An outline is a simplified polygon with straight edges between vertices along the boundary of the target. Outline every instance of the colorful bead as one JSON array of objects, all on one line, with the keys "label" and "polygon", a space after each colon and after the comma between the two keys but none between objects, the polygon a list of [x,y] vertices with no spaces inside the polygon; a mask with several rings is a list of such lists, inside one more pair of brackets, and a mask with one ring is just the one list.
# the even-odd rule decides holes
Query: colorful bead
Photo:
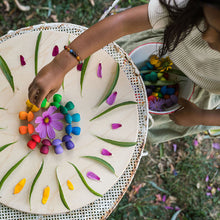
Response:
[{"label": "colorful bead", "polygon": [[62,98],[63,97],[59,94],[55,94],[53,97],[53,101],[59,103],[61,102]]},{"label": "colorful bead", "polygon": [[55,139],[54,141],[53,139],[52,145],[55,146],[59,145],[63,142],[59,139]]},{"label": "colorful bead", "polygon": [[33,133],[35,129],[33,125],[32,124],[28,124],[27,128],[28,126],[28,133],[31,134]]},{"label": "colorful bead", "polygon": [[27,134],[28,131],[28,127],[26,126],[20,126],[19,129],[19,133],[22,135]]},{"label": "colorful bead", "polygon": [[43,145],[50,146],[52,145],[51,141],[47,139],[44,139],[42,142]]},{"label": "colorful bead", "polygon": [[65,114],[69,113],[68,112],[67,108],[61,105],[60,108],[60,112],[65,115]]},{"label": "colorful bead", "polygon": [[69,150],[73,149],[75,147],[74,143],[70,140],[66,142],[65,143],[66,149]]},{"label": "colorful bead", "polygon": [[64,137],[63,135],[62,142],[68,142],[71,138],[72,140],[72,136],[68,135],[65,135]]},{"label": "colorful bead", "polygon": [[76,113],[72,115],[72,121],[75,122],[79,122],[81,120],[80,115],[79,113]]},{"label": "colorful bead", "polygon": [[46,98],[42,101],[41,106],[41,108],[43,108],[47,109],[50,105],[50,103],[48,102]]},{"label": "colorful bead", "polygon": [[63,149],[61,145],[58,145],[54,147],[54,150],[56,154],[59,154],[63,153]]},{"label": "colorful bead", "polygon": [[41,139],[39,135],[35,134],[31,136],[32,140],[33,140],[37,143],[40,143],[41,141]]},{"label": "colorful bead", "polygon": [[79,127],[72,127],[72,133],[75,135],[80,135],[81,131],[81,128]]},{"label": "colorful bead", "polygon": [[73,103],[73,102],[70,101],[66,103],[65,107],[67,110],[68,111],[73,110],[75,106]]},{"label": "colorful bead", "polygon": [[58,110],[60,106],[60,104],[58,102],[54,102],[50,103],[51,106],[55,106]]},{"label": "colorful bead", "polygon": [[70,114],[66,114],[65,117],[65,121],[69,124],[73,123],[72,122],[72,118]]},{"label": "colorful bead", "polygon": [[47,154],[49,153],[49,146],[43,145],[40,149],[40,151],[41,153],[46,155]]},{"label": "colorful bead", "polygon": [[71,134],[72,130],[72,126],[71,125],[67,125],[65,129],[66,132],[69,136]]},{"label": "colorful bead", "polygon": [[36,146],[36,142],[34,140],[30,140],[27,144],[28,147],[33,150]]}]

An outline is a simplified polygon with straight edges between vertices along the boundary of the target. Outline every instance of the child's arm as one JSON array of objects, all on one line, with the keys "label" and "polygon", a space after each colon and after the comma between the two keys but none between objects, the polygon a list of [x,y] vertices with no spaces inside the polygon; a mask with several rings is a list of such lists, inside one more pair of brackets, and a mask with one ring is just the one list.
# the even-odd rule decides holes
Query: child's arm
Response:
[{"label": "child's arm", "polygon": [[[96,51],[102,48],[109,43],[125,35],[142,31],[151,28],[148,16],[148,4],[136,7],[127,10],[121,13],[111,16],[96,24],[87,30],[73,41],[69,46],[71,48],[80,56],[82,60],[84,59]],[[64,77],[67,72],[77,65],[76,59],[67,51],[64,50],[54,58],[52,62],[47,65],[42,69],[40,71],[29,87],[29,98],[32,103],[39,106],[45,97],[50,98],[60,87]]]},{"label": "child's arm", "polygon": [[205,110],[198,107],[194,104],[184,99],[179,99],[179,103],[183,108],[171,114],[170,115],[170,119],[174,121],[176,124],[184,126],[194,126],[198,125],[213,126],[220,126],[220,109],[212,110]]}]

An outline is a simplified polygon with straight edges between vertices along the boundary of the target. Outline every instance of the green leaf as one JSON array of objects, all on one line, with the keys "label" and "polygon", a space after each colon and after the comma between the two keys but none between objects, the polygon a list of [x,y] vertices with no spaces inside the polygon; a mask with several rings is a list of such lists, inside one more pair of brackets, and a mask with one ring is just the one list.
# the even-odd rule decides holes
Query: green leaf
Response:
[{"label": "green leaf", "polygon": [[59,188],[59,192],[61,200],[64,206],[69,210],[70,210],[70,209],[65,199],[63,191],[59,180],[57,172],[57,167],[56,170],[56,175],[58,183]]},{"label": "green leaf", "polygon": [[110,164],[106,161],[98,157],[92,156],[83,156],[81,157],[86,158],[94,160],[98,162],[104,166],[110,171],[115,174],[115,171],[111,164]]},{"label": "green leaf", "polygon": [[13,142],[12,142],[8,144],[4,145],[0,147],[0,152],[7,148],[9,146],[17,142],[17,141]]},{"label": "green leaf", "polygon": [[176,220],[177,218],[177,217],[182,210],[178,210],[172,217],[171,220]]},{"label": "green leaf", "polygon": [[103,98],[99,103],[98,106],[100,106],[111,94],[117,83],[119,76],[120,71],[120,67],[118,63],[117,64],[116,73],[115,77],[111,86],[104,97]]},{"label": "green leaf", "polygon": [[7,171],[7,172],[3,177],[0,182],[0,191],[3,185],[6,180],[10,175],[23,161],[31,152],[30,152],[27,154],[20,160]]},{"label": "green leaf", "polygon": [[32,183],[29,195],[29,203],[31,207],[31,198],[34,187],[36,183],[42,172],[44,164],[44,162],[43,160],[40,168],[38,171],[38,172],[35,177]]},{"label": "green leaf", "polygon": [[0,58],[0,67],[2,71],[9,83],[14,93],[14,84],[13,77],[9,68],[7,64],[3,58],[2,57],[1,55]]},{"label": "green leaf", "polygon": [[107,113],[115,109],[116,108],[127,105],[133,104],[137,104],[137,102],[131,101],[125,101],[127,102],[120,103],[113,106],[104,111],[98,115],[89,120],[92,121],[93,121],[93,120],[98,118]]},{"label": "green leaf", "polygon": [[82,94],[82,88],[85,74],[87,67],[90,57],[91,56],[88,57],[84,60],[81,72],[80,84],[81,90],[81,96]]},{"label": "green leaf", "polygon": [[0,110],[8,110],[2,107],[0,107]]},{"label": "green leaf", "polygon": [[74,164],[69,162],[75,169],[79,176],[81,180],[88,190],[95,195],[101,197],[102,197],[104,196],[100,194],[92,189],[88,184],[82,174]]},{"label": "green leaf", "polygon": [[137,142],[125,142],[117,141],[113,140],[100,137],[95,135],[95,136],[101,140],[111,144],[114,145],[122,147],[129,147],[133,146],[137,144]]},{"label": "green leaf", "polygon": [[186,76],[181,70],[175,69],[170,69],[166,72],[173,74],[182,76],[186,77]]},{"label": "green leaf", "polygon": [[39,46],[42,34],[42,31],[40,31],[40,33],[38,35],[36,43],[35,52],[35,76],[37,76],[38,72],[38,56]]},{"label": "green leaf", "polygon": [[157,184],[152,181],[148,181],[149,185],[150,184],[155,188],[160,191],[165,193],[166,194],[170,195],[171,194],[167,191],[157,186]]},{"label": "green leaf", "polygon": [[144,81],[144,84],[147,86],[151,85],[156,86],[163,86],[174,85],[178,83],[175,81],[165,80],[167,81],[156,80],[158,81],[154,83],[149,81]]}]

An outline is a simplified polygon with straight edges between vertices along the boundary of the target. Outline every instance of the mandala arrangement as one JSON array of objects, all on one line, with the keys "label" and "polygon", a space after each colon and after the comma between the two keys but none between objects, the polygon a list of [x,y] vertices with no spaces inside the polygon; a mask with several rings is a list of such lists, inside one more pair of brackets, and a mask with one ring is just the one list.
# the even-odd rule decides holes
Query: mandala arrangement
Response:
[{"label": "mandala arrangement", "polygon": [[[63,102],[63,97],[59,94],[55,94],[52,101],[44,99],[40,108],[34,105],[28,100],[26,102],[26,110],[24,105],[24,111],[18,112],[18,120],[20,120],[20,126],[18,129],[19,133],[28,139],[26,147],[29,148],[29,152],[14,164],[11,168],[6,171],[0,181],[0,191],[2,186],[6,184],[9,177],[31,153],[38,151],[45,156],[48,154],[61,154],[65,151],[73,151],[77,147],[74,142],[74,138],[80,135],[84,127],[80,127],[81,117],[80,113],[73,111],[75,107],[74,103],[70,100],[67,102]],[[116,109],[129,105],[136,105],[137,103],[133,101],[126,101],[115,104],[119,91],[114,90],[118,81],[120,70],[119,64],[117,63],[114,78],[110,86],[108,86],[102,99],[97,103],[96,108],[98,108],[105,102],[110,106],[100,113],[90,119],[91,123],[98,118],[103,117],[103,115],[109,114]],[[87,178],[91,180],[98,181],[102,178],[94,171],[88,171],[84,177],[79,167],[78,167],[71,161],[66,161],[66,163],[70,164],[75,170],[83,184],[88,189],[88,193],[91,193],[98,197],[103,197],[101,193],[95,191],[88,183]],[[98,156],[90,155],[84,155],[81,157],[90,160],[91,160],[107,169],[113,174],[115,175],[115,169],[112,164],[111,164],[99,156],[113,157],[112,152],[105,148],[103,148]],[[123,141],[112,139],[102,137],[94,134],[97,139],[109,144],[121,147],[131,147],[137,144],[135,142]],[[14,93],[14,81],[9,67],[3,57],[0,56],[0,68],[8,81]],[[31,199],[37,183],[44,169],[45,163],[45,159],[42,159],[41,165],[32,182],[28,195],[28,199],[31,211]],[[71,210],[64,195],[62,186],[57,171],[60,167],[56,167],[56,171],[57,185],[62,203],[67,210]],[[81,72],[80,83],[81,95],[82,93],[85,74],[90,57],[84,59],[84,63],[77,66],[77,70]],[[14,187],[14,196],[22,191],[27,182],[27,178],[22,178]],[[42,33],[41,31],[37,38],[35,54],[35,75],[38,71],[38,51],[41,39]],[[41,202],[43,205],[47,204],[50,193],[50,187],[49,185],[44,188],[43,192],[40,192],[42,196]],[[97,77],[102,79],[102,62],[97,65]],[[111,130],[120,129],[124,124],[113,122],[111,124]],[[0,147],[0,157],[2,152],[17,142],[11,142]],[[75,190],[72,182],[68,178],[66,182],[69,190]],[[20,61],[22,66],[25,66],[27,62],[24,56],[20,55]],[[56,56],[59,52],[57,44],[53,49],[52,56]],[[62,138],[58,138],[56,134],[62,131]],[[1,110],[7,110],[2,107]],[[65,87],[63,84],[63,88],[65,91]]]}]

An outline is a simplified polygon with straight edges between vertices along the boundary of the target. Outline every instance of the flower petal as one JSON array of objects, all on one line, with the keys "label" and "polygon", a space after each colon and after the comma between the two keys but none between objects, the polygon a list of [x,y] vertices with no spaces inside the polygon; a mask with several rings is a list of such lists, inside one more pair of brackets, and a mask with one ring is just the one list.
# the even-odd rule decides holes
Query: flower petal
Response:
[{"label": "flower petal", "polygon": [[35,119],[35,123],[43,123],[43,118],[40,116],[39,116]]},{"label": "flower petal", "polygon": [[197,147],[199,144],[197,138],[196,140],[195,138],[193,142],[195,147]]},{"label": "flower petal", "polygon": [[101,63],[99,63],[97,72],[97,76],[100,78],[102,78],[102,67]]},{"label": "flower petal", "polygon": [[80,71],[82,70],[83,63],[81,63],[77,65],[77,70]]},{"label": "flower petal", "polygon": [[107,104],[112,105],[114,104],[117,94],[117,92],[113,92],[107,99],[107,101],[106,99]]},{"label": "flower petal", "polygon": [[48,125],[46,127],[47,130],[47,134],[50,139],[54,139],[56,136],[55,131],[54,131],[52,126]]},{"label": "flower petal", "polygon": [[39,135],[41,138],[45,138],[47,136],[47,132],[46,127],[44,124],[40,124],[36,127],[35,131],[39,133]]},{"label": "flower petal", "polygon": [[173,144],[173,149],[175,153],[177,149],[177,144]]},{"label": "flower petal", "polygon": [[88,178],[95,180],[98,180],[99,182],[100,179],[101,178],[94,173],[90,171],[88,172],[86,173],[88,174],[86,174]]},{"label": "flower petal", "polygon": [[[54,106],[50,106],[48,110],[46,111],[48,114],[49,115],[53,114],[57,109],[58,108]],[[44,111],[44,113],[45,113],[45,112]]]},{"label": "flower petal", "polygon": [[114,123],[111,125],[112,129],[116,129],[121,127],[123,125],[119,123]]},{"label": "flower petal", "polygon": [[103,148],[101,152],[101,154],[107,156],[111,156],[112,154],[112,153],[108,151],[109,150]]},{"label": "flower petal", "polygon": [[218,143],[214,143],[213,142],[212,147],[218,150],[220,150],[220,144]]},{"label": "flower petal", "polygon": [[210,181],[209,180],[209,176],[207,174],[205,181],[206,182]]},{"label": "flower petal", "polygon": [[165,206],[165,209],[169,210],[173,210],[174,208],[170,206]]},{"label": "flower petal", "polygon": [[164,202],[166,202],[166,195],[163,195],[162,200]]},{"label": "flower petal", "polygon": [[59,52],[59,49],[57,45],[55,45],[52,52],[52,56],[57,56]]},{"label": "flower petal", "polygon": [[59,121],[56,121],[52,120],[50,124],[50,126],[51,126],[55,129],[59,131],[63,129],[63,123]]},{"label": "flower petal", "polygon": [[53,121],[56,120],[54,121],[58,120],[62,120],[64,117],[64,115],[60,113],[55,113],[51,115],[51,118]]},{"label": "flower petal", "polygon": [[21,54],[20,57],[20,61],[22,66],[26,65],[26,63],[23,56]]}]

